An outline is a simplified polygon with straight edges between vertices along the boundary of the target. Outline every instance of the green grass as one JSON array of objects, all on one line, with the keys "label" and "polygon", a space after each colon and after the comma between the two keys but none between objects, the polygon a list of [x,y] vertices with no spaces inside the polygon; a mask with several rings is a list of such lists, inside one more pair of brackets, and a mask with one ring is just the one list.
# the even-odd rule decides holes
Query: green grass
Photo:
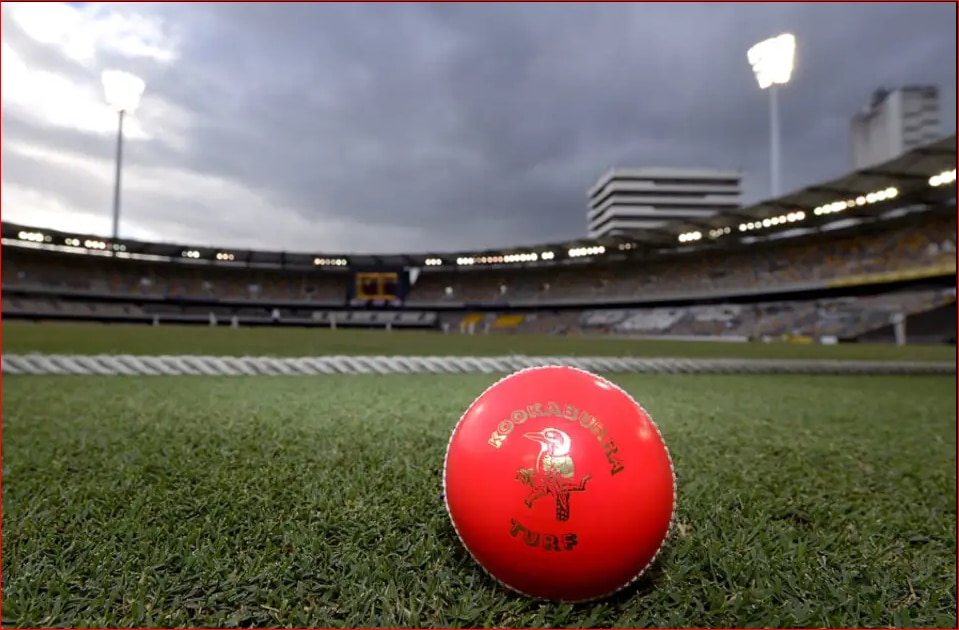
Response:
[{"label": "green grass", "polygon": [[[935,377],[762,377],[616,376],[657,419],[674,458],[679,481],[678,521],[674,534],[654,569],[628,591],[600,603],[573,606],[532,602],[500,588],[469,559],[455,538],[439,495],[442,460],[448,435],[459,413],[491,382],[488,376],[443,375],[298,378],[183,378],[7,377],[3,403],[3,617],[20,626],[577,626],[581,627],[910,626],[957,627],[956,379]],[[208,352],[223,352],[233,339],[255,351],[256,333],[198,330],[192,338]],[[178,352],[191,344],[154,331],[138,348],[142,352],[163,338]],[[21,330],[6,339],[18,348],[63,350],[60,344],[27,344]],[[110,342],[77,341],[72,348],[109,350]]]},{"label": "green grass", "polygon": [[567,337],[499,334],[474,336],[433,332],[342,329],[240,328],[197,326],[135,326],[84,324],[29,324],[8,322],[3,325],[3,351],[13,353],[34,352],[88,354],[102,353],[312,356],[337,354],[490,355],[520,354],[546,356],[632,356],[732,358],[904,360],[957,362],[956,348],[943,346],[907,346],[854,344],[835,346],[786,343],[731,343],[654,340],[629,340],[595,337]]}]

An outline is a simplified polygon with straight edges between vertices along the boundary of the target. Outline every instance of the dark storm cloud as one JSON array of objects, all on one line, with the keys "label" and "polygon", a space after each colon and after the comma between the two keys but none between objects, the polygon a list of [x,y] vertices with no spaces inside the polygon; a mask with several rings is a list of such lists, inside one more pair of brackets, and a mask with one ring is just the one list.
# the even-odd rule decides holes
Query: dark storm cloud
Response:
[{"label": "dark storm cloud", "polygon": [[751,43],[786,30],[796,33],[800,49],[793,83],[782,93],[784,187],[792,189],[840,175],[848,170],[847,121],[877,87],[934,82],[943,90],[943,133],[955,131],[956,57],[956,8],[954,4],[592,4],[269,4],[170,5],[159,9],[183,30],[181,59],[170,67],[143,67],[153,92],[192,113],[187,150],[175,156],[163,145],[143,160],[168,161],[257,187],[318,226],[332,217],[357,224],[357,233],[341,244],[348,249],[429,250],[519,244],[578,237],[584,233],[585,189],[611,166],[697,166],[745,169],[748,200],[762,198],[768,186],[768,102],[756,87],[744,55]]}]

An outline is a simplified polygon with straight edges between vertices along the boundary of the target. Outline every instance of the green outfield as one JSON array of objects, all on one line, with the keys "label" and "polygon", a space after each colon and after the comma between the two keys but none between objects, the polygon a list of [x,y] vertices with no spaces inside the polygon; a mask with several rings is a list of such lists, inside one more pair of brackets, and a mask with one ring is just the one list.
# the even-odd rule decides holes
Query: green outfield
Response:
[{"label": "green outfield", "polygon": [[5,322],[3,326],[3,351],[11,353],[33,352],[91,354],[102,353],[156,354],[308,356],[329,355],[459,355],[486,356],[519,354],[535,356],[627,356],[727,358],[902,360],[956,362],[956,348],[944,346],[906,346],[854,344],[831,346],[777,342],[769,344],[616,339],[600,337],[499,334],[482,335],[442,334],[437,332],[346,329],[264,328],[239,328],[199,326],[152,326]]},{"label": "green outfield", "polygon": [[[470,560],[454,536],[440,496],[444,449],[453,425],[466,406],[497,377],[489,375],[343,375],[311,377],[7,377],[3,383],[3,625],[31,626],[358,627],[545,627],[790,627],[957,626],[957,497],[956,377],[910,377],[613,375],[656,419],[673,456],[679,483],[677,523],[663,554],[637,585],[606,601],[578,606],[534,602],[501,589]],[[791,345],[626,343],[607,340],[446,336],[410,333],[77,326],[5,326],[3,351],[244,354],[418,353],[425,354],[631,354],[657,356],[814,356],[955,360],[955,350],[938,352],[876,347],[829,348]]]}]

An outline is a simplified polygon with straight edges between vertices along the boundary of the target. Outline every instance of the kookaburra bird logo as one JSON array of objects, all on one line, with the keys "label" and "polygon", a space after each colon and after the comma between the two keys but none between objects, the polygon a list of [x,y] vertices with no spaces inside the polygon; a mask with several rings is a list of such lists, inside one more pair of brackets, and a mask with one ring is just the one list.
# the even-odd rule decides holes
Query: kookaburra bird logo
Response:
[{"label": "kookaburra bird logo", "polygon": [[524,437],[539,444],[540,450],[535,463],[535,468],[518,470],[516,479],[529,486],[531,490],[525,501],[526,505],[531,508],[536,501],[548,495],[552,496],[556,503],[556,517],[558,521],[568,521],[570,514],[570,493],[584,491],[590,475],[586,475],[576,481],[574,463],[571,454],[571,438],[564,432],[554,428],[547,428],[538,432],[525,433]]}]

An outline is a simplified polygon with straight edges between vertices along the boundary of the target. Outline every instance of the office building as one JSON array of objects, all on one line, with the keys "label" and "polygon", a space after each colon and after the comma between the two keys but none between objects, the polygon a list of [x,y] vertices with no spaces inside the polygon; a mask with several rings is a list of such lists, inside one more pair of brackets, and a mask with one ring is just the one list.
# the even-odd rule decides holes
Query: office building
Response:
[{"label": "office building", "polygon": [[661,227],[667,222],[679,219],[702,219],[741,207],[741,191],[742,173],[738,171],[686,168],[625,168],[608,171],[588,192],[587,227],[588,237],[595,238],[617,234],[638,234]]},{"label": "office building", "polygon": [[939,89],[934,86],[908,86],[892,90],[880,89],[875,92],[868,107],[853,116],[850,125],[849,140],[851,170],[861,170],[889,161],[913,149],[936,141],[940,135]]}]

